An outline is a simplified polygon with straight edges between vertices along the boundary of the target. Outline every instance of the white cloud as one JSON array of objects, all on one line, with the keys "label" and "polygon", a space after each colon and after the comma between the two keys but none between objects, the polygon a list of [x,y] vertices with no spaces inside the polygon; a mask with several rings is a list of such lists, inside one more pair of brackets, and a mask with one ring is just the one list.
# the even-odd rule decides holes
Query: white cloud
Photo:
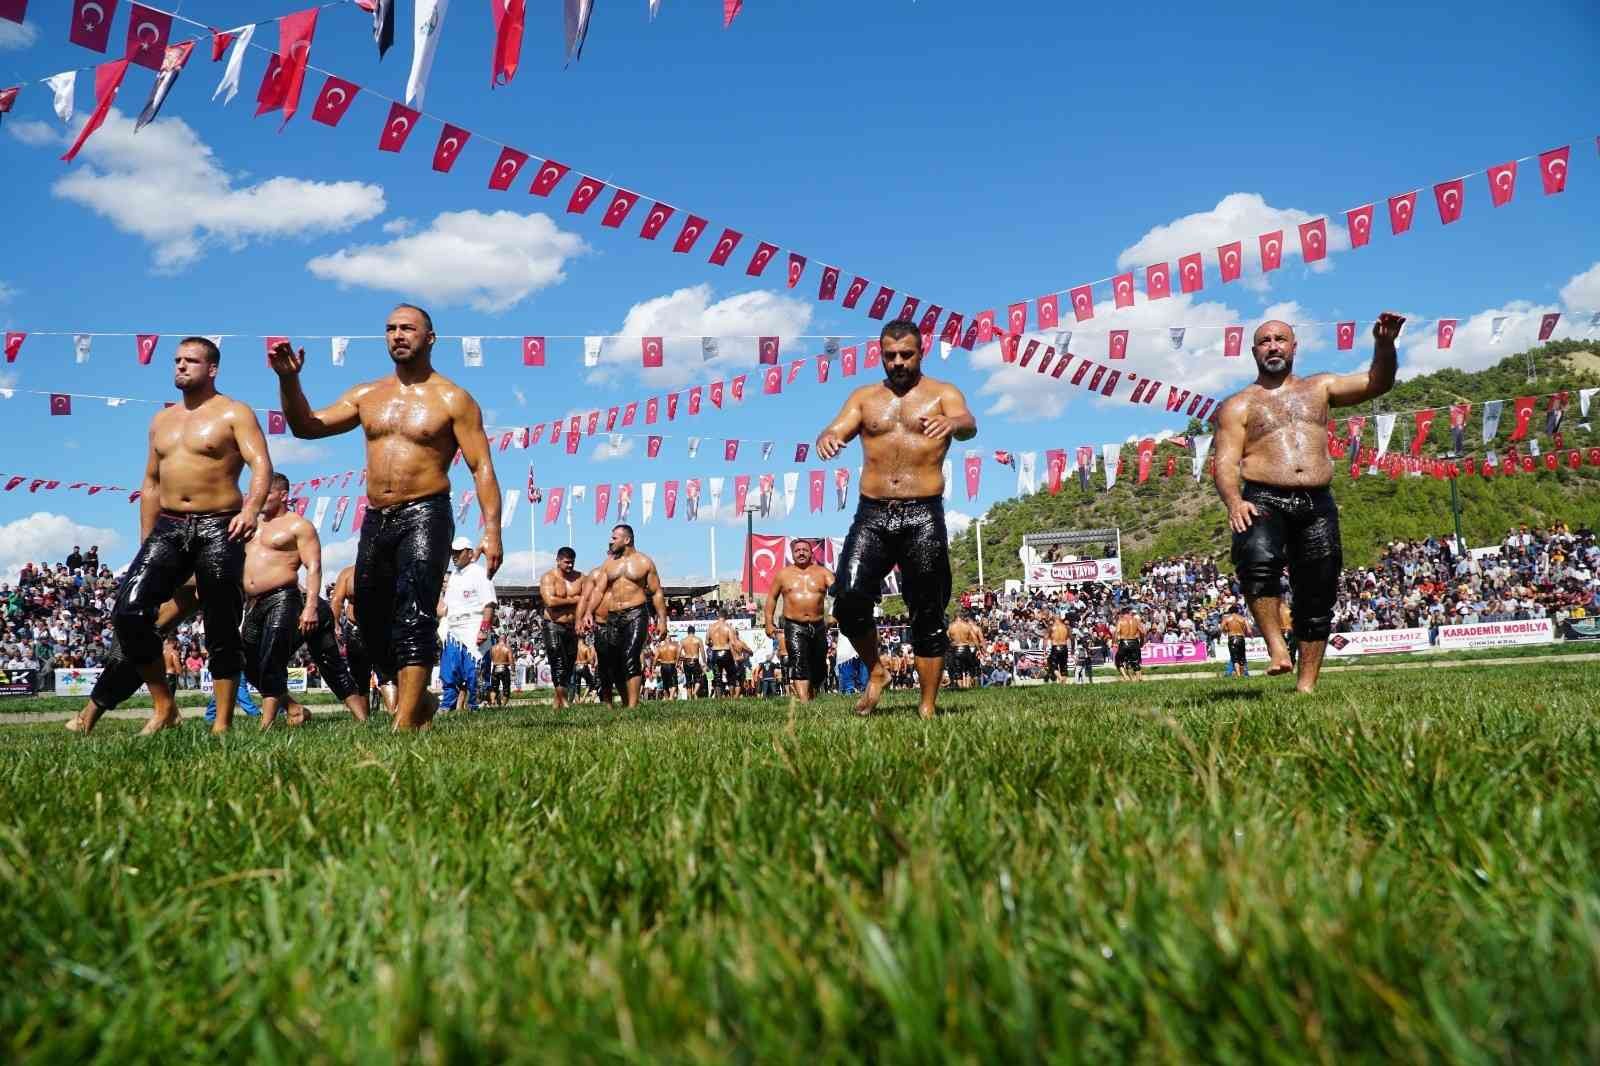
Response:
[{"label": "white cloud", "polygon": [[[1399,378],[1406,379],[1445,368],[1473,371],[1492,366],[1508,356],[1537,346],[1541,343],[1537,338],[1542,314],[1560,308],[1523,301],[1511,301],[1504,307],[1485,310],[1459,321],[1450,348],[1442,350],[1437,346],[1437,323],[1433,320],[1420,321],[1413,332],[1412,320],[1408,321],[1399,346]],[[1564,316],[1556,337],[1581,335],[1581,329]],[[1493,318],[1507,316],[1501,340],[1497,343],[1491,343]]]},{"label": "white cloud", "polygon": [[41,511],[0,526],[0,572],[6,581],[15,581],[23,564],[29,562],[53,563],[64,560],[74,544],[86,546],[97,545],[103,559],[115,555],[122,539],[115,530],[84,525],[62,515]]},{"label": "white cloud", "polygon": [[309,260],[308,268],[314,276],[346,286],[356,286],[398,293],[413,299],[425,299],[443,305],[467,305],[479,311],[496,312],[508,309],[535,292],[564,281],[567,261],[590,250],[580,236],[563,230],[543,212],[524,215],[511,211],[482,212],[470,210],[441,213],[422,231],[404,234],[385,244],[356,245]]},{"label": "white cloud", "polygon": [[513,395],[519,407],[527,407],[527,402],[526,395],[522,388],[517,385],[512,385],[512,391]]},{"label": "white cloud", "polygon": [[5,303],[15,298],[18,291],[15,287],[5,282],[0,281],[0,303]]},{"label": "white cloud", "polygon": [[592,462],[606,462],[625,458],[633,453],[636,448],[636,438],[629,436],[622,436],[614,447],[608,439],[602,439],[596,443],[590,454]]},{"label": "white cloud", "polygon": [[35,23],[16,23],[8,21],[0,21],[0,51],[27,49],[35,44],[38,38],[38,29]]},{"label": "white cloud", "polygon": [[[36,147],[60,143],[62,139],[55,129],[46,122],[35,120],[14,118],[4,123],[6,131],[15,139],[26,145]],[[0,22],[0,27],[6,25]]]},{"label": "white cloud", "polygon": [[[324,537],[322,544],[322,567],[325,575],[335,578],[342,569],[354,563],[360,537],[352,536],[345,539],[331,542]],[[348,530],[353,519],[355,501],[351,501],[350,509],[346,512],[344,529]],[[332,517],[332,508],[325,521],[331,523]]]},{"label": "white cloud", "polygon": [[[537,583],[535,575],[542,575],[554,566],[554,551],[539,550],[535,558],[528,550],[509,552],[505,555],[500,569],[494,579],[494,584],[498,587],[517,585],[524,586]],[[504,531],[503,536],[508,536],[511,530]],[[530,559],[535,560],[530,568]]]},{"label": "white cloud", "polygon": [[[1153,228],[1118,256],[1118,269],[1126,270],[1163,261],[1174,263],[1182,256],[1198,252],[1204,259],[1207,286],[1221,284],[1216,255],[1216,247],[1237,240],[1242,241],[1242,284],[1255,291],[1265,291],[1271,282],[1261,271],[1258,236],[1278,230],[1284,231],[1283,270],[1301,264],[1298,224],[1318,216],[1302,209],[1273,207],[1258,193],[1237,192],[1225,196],[1214,209],[1185,216]],[[1351,248],[1342,217],[1329,219],[1327,234],[1329,255]],[[1315,273],[1331,269],[1331,257],[1309,265]],[[1144,278],[1136,277],[1136,283],[1142,290]]]},{"label": "white cloud", "polygon": [[329,453],[326,447],[317,443],[287,435],[267,437],[269,452],[276,468],[280,468],[283,464],[306,463],[323,460]]},{"label": "white cloud", "polygon": [[[1254,326],[1266,321],[1276,320],[1286,322],[1293,326],[1303,321],[1314,320],[1313,316],[1296,301],[1285,301],[1272,304],[1265,308],[1248,326],[1242,350],[1247,358]],[[1328,348],[1329,330],[1323,326],[1305,326],[1296,328],[1297,354],[1322,350]]]},{"label": "white cloud", "polygon": [[[621,374],[634,375],[652,387],[671,387],[736,368],[755,374],[758,336],[779,336],[783,361],[814,352],[799,348],[794,338],[806,332],[813,311],[809,302],[761,290],[734,294],[714,303],[712,287],[705,284],[682,289],[632,305],[616,337],[603,343],[599,366],[590,370],[586,380],[591,384],[609,382]],[[663,367],[646,370],[641,366],[641,340],[645,336],[663,336],[665,349]],[[717,359],[703,362],[700,337],[718,337],[721,342]]]},{"label": "white cloud", "polygon": [[397,217],[382,224],[381,228],[384,233],[392,235],[401,235],[411,232],[415,227],[414,221],[406,217]]},{"label": "white cloud", "polygon": [[959,536],[969,528],[974,520],[975,516],[958,510],[951,509],[945,512],[945,518],[948,532],[953,535]]},{"label": "white cloud", "polygon": [[382,186],[359,182],[317,182],[294,177],[275,177],[243,186],[219,164],[212,149],[181,118],[153,122],[135,136],[133,120],[112,109],[102,129],[87,142],[79,164],[53,185],[53,193],[105,217],[119,230],[141,237],[155,246],[155,269],[169,273],[191,264],[213,246],[240,249],[250,242],[344,231],[383,212],[386,205]]},{"label": "white cloud", "polygon": [[1585,271],[1572,277],[1560,292],[1561,299],[1568,310],[1600,311],[1600,262],[1597,262]]}]

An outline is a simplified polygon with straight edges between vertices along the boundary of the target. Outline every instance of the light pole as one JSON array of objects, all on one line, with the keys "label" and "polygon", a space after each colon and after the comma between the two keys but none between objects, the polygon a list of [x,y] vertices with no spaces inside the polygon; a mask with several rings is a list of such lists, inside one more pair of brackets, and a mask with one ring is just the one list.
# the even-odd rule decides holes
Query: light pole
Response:
[{"label": "light pole", "polygon": [[984,516],[974,519],[976,543],[976,552],[978,575],[978,584],[980,589],[985,588],[982,532],[982,528],[987,520]]},{"label": "light pole", "polygon": [[[1457,556],[1466,550],[1461,521],[1461,508],[1456,476],[1448,478],[1450,490],[1450,499],[1456,542]],[[1444,453],[1443,458],[1453,462],[1457,457],[1454,451]]]},{"label": "light pole", "polygon": [[747,526],[744,577],[744,591],[747,596],[753,596],[753,516],[760,508],[756,506],[747,504],[744,510],[744,514],[747,520]]}]

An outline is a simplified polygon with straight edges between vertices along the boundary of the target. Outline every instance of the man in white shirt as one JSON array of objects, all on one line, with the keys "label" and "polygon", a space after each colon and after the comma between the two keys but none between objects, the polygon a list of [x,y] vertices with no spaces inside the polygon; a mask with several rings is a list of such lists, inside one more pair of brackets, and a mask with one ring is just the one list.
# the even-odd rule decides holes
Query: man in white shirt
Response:
[{"label": "man in white shirt", "polygon": [[467,538],[457,536],[451,546],[456,571],[450,575],[440,600],[439,613],[443,621],[445,641],[440,663],[440,673],[443,692],[440,707],[445,711],[455,710],[458,689],[466,688],[466,710],[476,710],[479,664],[489,645],[496,603],[495,590],[484,566],[477,562],[477,549]]}]

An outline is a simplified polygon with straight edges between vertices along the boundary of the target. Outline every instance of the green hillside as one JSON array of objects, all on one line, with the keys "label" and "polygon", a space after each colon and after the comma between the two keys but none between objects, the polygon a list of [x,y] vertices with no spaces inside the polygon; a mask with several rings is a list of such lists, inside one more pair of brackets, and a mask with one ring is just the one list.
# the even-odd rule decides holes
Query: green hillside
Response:
[{"label": "green hillside", "polygon": [[[1187,457],[1179,459],[1179,477],[1159,476],[1165,458],[1175,448],[1158,448],[1156,470],[1144,486],[1133,484],[1134,450],[1124,449],[1129,476],[1108,493],[1098,472],[1084,493],[1071,478],[1055,497],[1046,492],[1000,502],[987,512],[983,538],[986,582],[1022,576],[1017,551],[1026,532],[1118,525],[1122,531],[1125,565],[1132,571],[1148,559],[1193,552],[1225,557],[1228,543],[1225,515],[1208,479],[1195,483]],[[1600,445],[1600,433],[1578,430],[1577,388],[1600,386],[1600,359],[1585,344],[1557,341],[1528,352],[1511,355],[1495,366],[1471,374],[1449,369],[1401,382],[1382,400],[1381,409],[1404,412],[1427,407],[1441,408],[1422,454],[1437,456],[1450,448],[1448,404],[1471,400],[1475,405],[1467,428],[1467,453],[1480,449],[1481,400],[1573,390],[1563,430],[1567,447]],[[1345,558],[1350,565],[1371,565],[1387,540],[1420,538],[1448,532],[1452,526],[1449,483],[1430,478],[1371,476],[1350,480],[1347,466],[1338,463],[1334,489],[1340,504]],[[1510,477],[1458,479],[1463,531],[1470,545],[1501,539],[1509,526],[1523,521],[1535,524],[1559,518],[1572,522],[1600,523],[1600,469],[1586,467]],[[976,544],[972,528],[951,541],[951,554],[957,590],[977,583]],[[1403,452],[1410,444],[1411,418],[1398,419],[1390,449]],[[1508,402],[1495,446],[1502,449],[1514,423]],[[1532,425],[1543,449],[1551,443],[1542,434],[1544,414],[1542,400]],[[1011,476],[1011,472],[986,462],[985,477]],[[1373,443],[1371,417],[1363,440]],[[1338,412],[1373,414],[1370,407]],[[1537,378],[1528,382],[1529,357]]]}]

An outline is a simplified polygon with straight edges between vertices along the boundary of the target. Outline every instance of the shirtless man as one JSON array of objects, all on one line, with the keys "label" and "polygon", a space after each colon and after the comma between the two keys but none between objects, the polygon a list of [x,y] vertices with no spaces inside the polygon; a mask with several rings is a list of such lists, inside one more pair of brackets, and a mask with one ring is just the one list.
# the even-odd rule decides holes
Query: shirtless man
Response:
[{"label": "shirtless man", "polygon": [[[355,617],[354,578],[355,569],[353,565],[341,569],[330,596],[331,613],[337,624],[343,641],[343,649],[347,665],[358,692],[365,699],[369,699],[374,668]],[[378,688],[383,705],[390,716],[395,712],[396,688],[393,680],[379,674]]]},{"label": "shirtless man", "polygon": [[1225,676],[1249,677],[1246,657],[1248,626],[1246,619],[1235,610],[1230,609],[1220,622],[1219,629],[1226,639],[1229,657],[1229,665]]},{"label": "shirtless man", "polygon": [[737,694],[737,664],[732,650],[737,637],[735,631],[726,619],[725,614],[721,614],[709,627],[706,637],[708,648],[708,671],[711,676],[713,696],[724,697]]},{"label": "shirtless man", "polygon": [[554,688],[554,707],[558,710],[568,707],[578,647],[576,616],[585,578],[577,571],[575,551],[568,545],[557,550],[555,567],[540,578],[540,595],[544,607],[541,622],[541,630]]},{"label": "shirtless man", "polygon": [[653,612],[662,634],[667,632],[666,601],[654,561],[635,548],[633,528],[625,523],[613,527],[608,558],[599,569],[599,577],[586,588],[580,609],[581,625],[585,632],[596,630],[595,609],[603,603],[609,616],[596,634],[596,649],[601,661],[601,674],[611,673],[614,684],[625,687],[625,707],[637,708],[643,683],[643,653]]},{"label": "shirtless man", "polygon": [[662,699],[674,699],[678,697],[679,680],[677,664],[680,652],[679,645],[668,634],[655,646],[654,656]]},{"label": "shirtless man", "polygon": [[[147,464],[140,495],[141,547],[126,571],[111,615],[116,644],[151,692],[155,711],[142,732],[149,733],[178,724],[178,708],[165,678],[162,638],[155,625],[159,610],[191,575],[195,576],[205,623],[205,640],[218,706],[213,732],[225,732],[231,723],[241,666],[239,627],[243,604],[244,542],[254,530],[273,470],[266,444],[253,410],[215,390],[221,351],[207,338],[189,337],[178,343],[173,380],[183,400],[157,413],[150,424]],[[67,727],[88,733],[101,715],[132,692],[113,692],[117,671],[102,672],[89,705]],[[249,495],[241,495],[237,479],[245,464],[252,470]]]},{"label": "shirtless man", "polygon": [[690,625],[685,636],[679,643],[679,652],[683,667],[684,679],[688,697],[692,699],[699,697],[705,678],[705,646],[703,640],[697,636],[695,627]]},{"label": "shirtless man", "polygon": [[489,701],[492,706],[507,707],[511,701],[511,674],[514,658],[511,648],[505,643],[504,634],[500,633],[489,651],[490,682],[489,691]]},{"label": "shirtless man", "polygon": [[1282,573],[1287,565],[1296,610],[1300,655],[1297,692],[1314,691],[1330,630],[1342,558],[1337,509],[1329,488],[1333,470],[1326,443],[1329,408],[1363,403],[1386,393],[1395,383],[1397,355],[1395,345],[1405,318],[1384,311],[1373,326],[1374,354],[1367,371],[1341,375],[1319,374],[1304,378],[1292,374],[1297,343],[1291,326],[1279,321],[1267,321],[1255,331],[1252,350],[1259,371],[1256,382],[1225,400],[1218,413],[1215,484],[1228,513],[1233,536],[1232,559],[1249,609],[1269,650],[1268,675],[1288,673],[1293,667],[1278,617]]},{"label": "shirtless man", "polygon": [[163,656],[165,679],[169,690],[175,694],[178,690],[179,680],[182,670],[181,658],[177,642],[170,636],[166,636],[164,644]]},{"label": "shirtless man", "polygon": [[1117,618],[1114,629],[1117,645],[1115,664],[1123,680],[1142,680],[1142,645],[1149,629],[1129,608],[1124,608]]},{"label": "shirtless man", "polygon": [[948,629],[948,639],[953,648],[950,673],[955,686],[962,689],[971,689],[978,681],[980,669],[978,651],[983,642],[982,631],[966,611],[950,622]]},{"label": "shirtless man", "polygon": [[1072,630],[1065,620],[1058,616],[1050,620],[1047,637],[1049,648],[1047,660],[1047,670],[1050,677],[1057,682],[1063,682],[1070,676],[1071,668]]},{"label": "shirtless man", "polygon": [[598,685],[595,670],[597,658],[591,637],[583,640],[578,644],[574,660],[574,676],[577,687],[573,692],[575,703],[578,689],[586,689],[598,699]]},{"label": "shirtless man", "polygon": [[775,620],[775,608],[780,601],[783,605],[783,661],[786,665],[792,691],[801,702],[809,702],[825,681],[827,669],[827,626],[823,609],[826,596],[834,581],[833,573],[813,560],[813,542],[804,538],[791,539],[792,563],[780,569],[772,580],[764,608],[764,627],[769,638],[780,635]]},{"label": "shirtless man", "polygon": [[942,497],[944,487],[942,464],[953,439],[965,441],[976,436],[976,421],[957,387],[922,375],[921,336],[915,323],[900,318],[884,326],[880,338],[885,381],[856,389],[817,439],[817,454],[829,462],[859,435],[864,459],[858,508],[838,560],[834,611],[842,632],[849,638],[870,672],[866,691],[855,706],[857,715],[872,714],[890,678],[881,661],[873,615],[884,577],[898,564],[908,613],[920,690],[919,712],[925,719],[934,716],[947,639],[944,614],[952,589]]},{"label": "shirtless man", "polygon": [[418,307],[401,304],[388,317],[385,337],[395,373],[348,389],[333,405],[313,411],[300,385],[305,355],[282,342],[271,352],[270,363],[279,376],[281,405],[290,430],[301,439],[319,439],[361,428],[366,438],[367,510],[361,531],[355,567],[356,611],[364,643],[381,675],[398,679],[395,730],[417,730],[430,725],[438,703],[426,689],[440,650],[435,613],[455,531],[448,468],[458,448],[472,474],[485,528],[479,547],[491,579],[502,563],[501,498],[478,405],[465,390],[436,372],[430,362],[435,336],[430,316]]}]

